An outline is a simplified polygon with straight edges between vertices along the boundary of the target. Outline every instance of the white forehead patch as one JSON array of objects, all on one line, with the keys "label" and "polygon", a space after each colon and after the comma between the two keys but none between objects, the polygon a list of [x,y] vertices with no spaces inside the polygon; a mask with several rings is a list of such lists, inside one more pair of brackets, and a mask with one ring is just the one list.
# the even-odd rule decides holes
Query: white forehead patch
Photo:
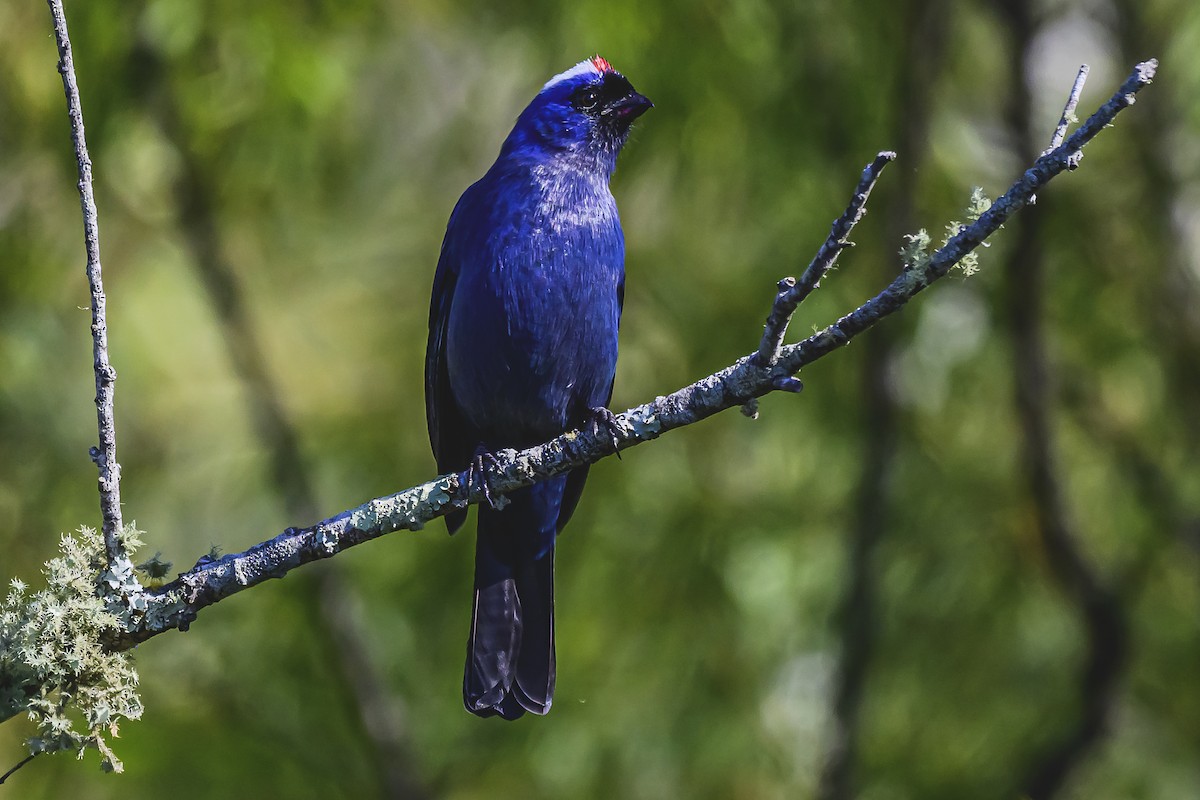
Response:
[{"label": "white forehead patch", "polygon": [[593,59],[585,59],[569,69],[551,78],[543,87],[543,91],[561,82],[583,75],[598,75],[602,74],[600,69],[595,64]]}]

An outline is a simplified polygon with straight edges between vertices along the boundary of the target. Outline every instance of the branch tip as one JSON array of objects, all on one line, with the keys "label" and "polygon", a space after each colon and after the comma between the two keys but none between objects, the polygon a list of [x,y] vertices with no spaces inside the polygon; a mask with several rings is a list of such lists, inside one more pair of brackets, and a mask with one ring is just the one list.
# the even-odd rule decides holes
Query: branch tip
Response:
[{"label": "branch tip", "polygon": [[772,379],[771,386],[776,390],[792,393],[800,393],[804,387],[803,383],[798,379],[794,377],[786,375],[782,375]]},{"label": "branch tip", "polygon": [[2,775],[0,775],[0,785],[4,784],[7,780],[10,777],[41,753],[32,753],[23,759]]}]

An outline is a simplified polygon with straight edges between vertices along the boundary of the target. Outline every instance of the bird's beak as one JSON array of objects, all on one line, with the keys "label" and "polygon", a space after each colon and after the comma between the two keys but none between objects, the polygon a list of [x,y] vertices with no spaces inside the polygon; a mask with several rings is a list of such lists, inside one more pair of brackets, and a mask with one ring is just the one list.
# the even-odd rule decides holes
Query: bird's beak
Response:
[{"label": "bird's beak", "polygon": [[655,105],[646,97],[636,92],[631,92],[607,105],[604,110],[605,114],[614,116],[619,120],[630,123]]}]

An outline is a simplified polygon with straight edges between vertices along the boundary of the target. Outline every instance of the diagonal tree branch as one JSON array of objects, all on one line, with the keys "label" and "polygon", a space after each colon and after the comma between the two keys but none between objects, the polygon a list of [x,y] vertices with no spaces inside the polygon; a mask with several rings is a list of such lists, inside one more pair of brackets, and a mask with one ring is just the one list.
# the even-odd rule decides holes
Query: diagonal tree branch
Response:
[{"label": "diagonal tree branch", "polygon": [[91,321],[99,442],[89,453],[99,469],[99,487],[102,524],[108,564],[112,566],[126,555],[118,537],[123,525],[120,496],[120,467],[116,457],[116,438],[114,418],[114,386],[117,374],[109,362],[106,317],[106,300],[102,282],[97,211],[92,186],[92,167],[86,144],[82,111],[65,16],[61,0],[47,0],[53,19],[54,33],[60,58],[58,66],[66,96],[79,177],[78,187],[83,215],[87,259],[86,270],[91,295]]},{"label": "diagonal tree branch", "polygon": [[[571,431],[524,451],[501,450],[486,474],[491,492],[500,495],[582,466],[775,391],[803,367],[849,343],[856,336],[899,309],[931,283],[940,278],[1028,202],[1030,197],[1068,167],[1072,154],[1081,149],[1118,115],[1154,77],[1157,61],[1140,63],[1116,93],[1064,143],[1041,157],[978,220],[963,229],[926,260],[908,267],[881,293],[825,329],[793,345],[783,346],[774,366],[760,366],[755,351],[722,370],[676,392],[617,415],[618,431]],[[465,473],[445,475],[395,494],[373,500],[307,528],[293,528],[246,551],[216,559],[204,557],[194,567],[167,585],[141,592],[126,631],[108,641],[111,648],[125,649],[172,628],[186,629],[204,607],[272,578],[279,578],[300,565],[333,556],[346,549],[399,529],[417,530],[436,517],[484,500],[483,485],[468,486]]]},{"label": "diagonal tree branch", "polygon": [[29,763],[41,753],[32,753],[24,758],[0,776],[0,785],[2,785],[14,774]]}]

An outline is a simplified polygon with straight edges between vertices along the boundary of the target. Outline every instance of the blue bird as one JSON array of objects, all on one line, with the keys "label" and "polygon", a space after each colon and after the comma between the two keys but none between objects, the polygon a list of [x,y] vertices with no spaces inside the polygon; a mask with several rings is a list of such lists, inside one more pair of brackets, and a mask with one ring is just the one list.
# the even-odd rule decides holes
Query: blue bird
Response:
[{"label": "blue bird", "polygon": [[[609,183],[632,123],[653,104],[598,55],[550,79],[521,114],[489,171],[463,193],[450,217],[433,284],[425,374],[427,423],[440,472],[469,470],[480,476],[491,451],[536,445],[576,426],[609,421],[624,288],[624,237]],[[473,608],[464,679],[464,704],[474,715],[517,719],[527,711],[545,715],[551,706],[555,682],[553,567],[555,541],[577,505],[588,471],[585,467],[508,495],[504,509],[481,505],[478,515]],[[451,534],[465,522],[466,509],[446,515]]]}]

